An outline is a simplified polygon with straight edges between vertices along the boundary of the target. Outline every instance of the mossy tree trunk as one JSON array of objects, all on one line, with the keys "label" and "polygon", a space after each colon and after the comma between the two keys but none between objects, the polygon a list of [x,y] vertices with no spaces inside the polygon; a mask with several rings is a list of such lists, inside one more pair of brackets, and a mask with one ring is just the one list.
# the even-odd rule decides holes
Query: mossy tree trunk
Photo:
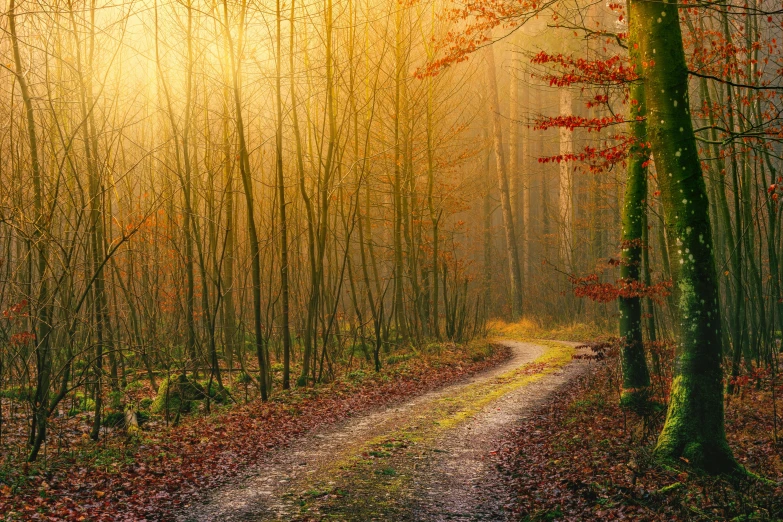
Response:
[{"label": "mossy tree trunk", "polygon": [[[647,190],[647,162],[649,158],[645,117],[646,111],[643,80],[637,80],[630,85],[630,97],[632,101],[630,113],[630,129],[634,141],[631,147],[628,163],[625,197],[622,212],[621,278],[628,284],[639,283],[641,270],[644,234]],[[621,404],[640,412],[646,402],[650,383],[650,378],[645,356],[642,333],[642,305],[640,296],[619,298],[619,325],[620,335],[623,341],[622,350],[623,388]],[[641,61],[638,49],[631,40],[630,52],[631,61],[638,72],[641,68]]]},{"label": "mossy tree trunk", "polygon": [[731,472],[739,469],[725,438],[723,400],[723,374],[721,366],[721,328],[718,287],[715,269],[707,195],[689,109],[688,79],[677,5],[643,0],[632,0],[629,7],[631,40],[638,43],[642,61],[648,117],[648,138],[652,146],[664,210],[666,227],[669,235],[669,257],[678,267],[676,280],[680,323],[678,353],[666,421],[656,447],[657,457],[678,462],[681,457],[693,466],[711,473]]}]

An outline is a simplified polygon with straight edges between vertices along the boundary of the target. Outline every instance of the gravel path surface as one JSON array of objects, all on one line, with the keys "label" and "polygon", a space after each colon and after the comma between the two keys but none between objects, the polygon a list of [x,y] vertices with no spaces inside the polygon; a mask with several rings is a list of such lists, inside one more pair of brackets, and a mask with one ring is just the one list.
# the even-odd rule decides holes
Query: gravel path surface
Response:
[{"label": "gravel path surface", "polygon": [[[562,369],[534,383],[517,389],[490,404],[474,417],[444,434],[432,448],[432,457],[415,475],[413,488],[415,500],[412,511],[412,520],[431,521],[499,521],[506,520],[504,513],[505,496],[502,487],[503,482],[489,458],[490,454],[498,449],[510,432],[527,414],[541,407],[563,387],[589,367],[589,363],[584,360],[575,360]],[[514,343],[521,346],[530,343]],[[562,342],[574,346],[578,344]]]},{"label": "gravel path surface", "polygon": [[[531,362],[546,352],[546,347],[535,343],[503,340],[498,342],[510,346],[513,351],[512,357],[496,367],[435,391],[429,392],[390,408],[354,417],[294,440],[286,447],[273,451],[255,468],[229,485],[210,493],[204,501],[187,506],[179,518],[179,522],[290,520],[298,510],[296,495],[292,495],[295,485],[299,489],[312,477],[319,476],[333,464],[362,451],[368,440],[393,432],[428,404],[457,394],[468,386],[490,380]],[[490,403],[476,415],[456,425],[430,443],[430,457],[417,467],[412,482],[410,519],[426,521],[453,520],[503,520],[501,495],[496,495],[497,476],[484,459],[500,445],[504,436],[528,411],[532,411],[571,379],[587,369],[588,363],[575,359],[562,369],[535,382],[517,389]]]}]

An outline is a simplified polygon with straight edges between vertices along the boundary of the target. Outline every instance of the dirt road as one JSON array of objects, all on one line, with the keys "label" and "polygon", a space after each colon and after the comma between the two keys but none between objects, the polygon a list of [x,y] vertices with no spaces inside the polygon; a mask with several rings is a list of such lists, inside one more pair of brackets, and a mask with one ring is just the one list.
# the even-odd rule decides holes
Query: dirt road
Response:
[{"label": "dirt road", "polygon": [[253,470],[230,485],[213,492],[203,501],[189,506],[179,519],[183,522],[220,521],[337,520],[378,521],[504,520],[502,491],[498,491],[499,480],[487,457],[498,448],[511,428],[528,412],[533,411],[580,373],[588,370],[589,362],[571,359],[577,343],[544,341],[528,342],[497,340],[513,349],[512,357],[497,367],[450,386],[424,394],[396,406],[359,416],[291,441],[289,445],[273,452]]}]

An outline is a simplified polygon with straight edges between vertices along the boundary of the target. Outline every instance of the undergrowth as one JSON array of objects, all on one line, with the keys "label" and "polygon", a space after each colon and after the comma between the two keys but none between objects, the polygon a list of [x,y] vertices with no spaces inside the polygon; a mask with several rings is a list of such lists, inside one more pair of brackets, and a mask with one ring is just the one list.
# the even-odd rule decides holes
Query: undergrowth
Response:
[{"label": "undergrowth", "polygon": [[605,326],[594,323],[577,322],[555,323],[545,323],[533,317],[524,317],[519,320],[511,323],[498,319],[493,320],[488,323],[488,331],[490,336],[502,337],[514,339],[543,339],[580,342],[588,340],[616,335],[615,326]]},{"label": "undergrowth", "polygon": [[[200,493],[218,486],[261,458],[269,449],[289,443],[292,438],[316,427],[335,422],[361,411],[391,403],[442,385],[498,363],[509,356],[509,349],[493,348],[487,341],[475,341],[466,345],[446,344],[429,346],[397,359],[377,373],[367,368],[356,370],[329,383],[275,393],[269,401],[252,400],[246,404],[224,405],[183,418],[181,425],[165,424],[162,415],[155,415],[131,436],[120,429],[107,429],[98,443],[88,438],[90,412],[73,416],[61,415],[52,423],[52,430],[60,446],[58,451],[33,464],[23,463],[24,451],[6,452],[0,464],[0,520],[29,520],[33,517],[56,520],[169,520],[185,501],[190,502]],[[25,417],[18,413],[15,418],[22,428]],[[3,443],[7,445],[15,440],[6,436]],[[8,398],[2,402],[8,408]]]}]

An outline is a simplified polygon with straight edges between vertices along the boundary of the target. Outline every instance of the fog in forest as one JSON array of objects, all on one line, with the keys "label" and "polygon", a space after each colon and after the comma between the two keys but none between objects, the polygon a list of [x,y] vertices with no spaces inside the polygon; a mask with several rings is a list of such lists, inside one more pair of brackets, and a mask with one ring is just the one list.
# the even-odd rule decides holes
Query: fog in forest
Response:
[{"label": "fog in forest", "polygon": [[[519,322],[543,332],[578,324],[621,340],[623,394],[671,381],[688,367],[690,346],[710,346],[712,379],[731,390],[741,376],[774,365],[783,317],[780,262],[781,118],[780,12],[769,2],[671,7],[631,14],[625,1],[594,2],[330,0],[210,0],[52,1],[7,0],[0,21],[0,306],[0,392],[0,421],[24,427],[0,437],[0,447],[24,461],[55,453],[50,427],[69,414],[84,415],[84,432],[97,441],[108,419],[142,411],[128,389],[166,400],[155,412],[166,426],[180,423],[186,408],[169,406],[167,390],[196,380],[208,400],[198,408],[274,397],[283,390],[333,383],[359,372],[375,372],[441,346],[465,346],[497,334],[497,325]],[[628,20],[642,20],[638,35]]]}]

